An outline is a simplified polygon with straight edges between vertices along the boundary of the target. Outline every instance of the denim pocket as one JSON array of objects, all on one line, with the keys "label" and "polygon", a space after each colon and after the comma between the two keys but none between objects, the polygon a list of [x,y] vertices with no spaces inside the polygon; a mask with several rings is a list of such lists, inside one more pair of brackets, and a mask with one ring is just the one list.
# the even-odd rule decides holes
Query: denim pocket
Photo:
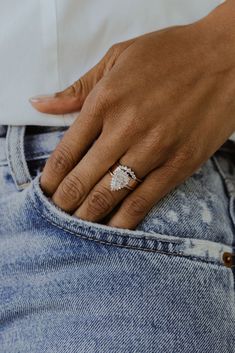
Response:
[{"label": "denim pocket", "polygon": [[187,238],[176,236],[169,233],[148,232],[140,229],[132,230],[117,228],[93,222],[85,221],[71,216],[60,209],[48,198],[44,194],[40,186],[40,174],[32,182],[27,189],[22,192],[25,196],[24,204],[27,208],[26,212],[31,214],[35,218],[33,222],[37,225],[44,222],[64,233],[71,234],[81,239],[93,241],[100,244],[108,245],[136,250],[141,250],[174,256],[185,257],[191,259],[220,265],[224,265],[223,256],[224,252],[231,252],[231,247],[225,244],[204,239],[195,239],[188,234]]}]

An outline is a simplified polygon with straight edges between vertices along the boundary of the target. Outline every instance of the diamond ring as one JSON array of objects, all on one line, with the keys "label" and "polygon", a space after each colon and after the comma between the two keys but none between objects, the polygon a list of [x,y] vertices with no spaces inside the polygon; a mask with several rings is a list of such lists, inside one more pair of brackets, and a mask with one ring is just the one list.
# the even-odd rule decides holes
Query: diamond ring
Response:
[{"label": "diamond ring", "polygon": [[134,190],[137,186],[142,180],[137,178],[133,170],[130,168],[126,166],[122,165],[118,162],[116,162],[109,170],[109,172],[112,177],[110,185],[111,190],[114,191],[119,190],[123,188],[128,188],[126,189]]}]

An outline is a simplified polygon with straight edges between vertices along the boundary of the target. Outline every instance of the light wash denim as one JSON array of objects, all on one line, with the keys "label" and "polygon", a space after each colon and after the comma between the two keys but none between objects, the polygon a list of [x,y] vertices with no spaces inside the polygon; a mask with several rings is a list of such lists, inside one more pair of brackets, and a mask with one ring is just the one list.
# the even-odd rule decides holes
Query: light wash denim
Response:
[{"label": "light wash denim", "polygon": [[45,162],[63,135],[63,131],[46,131],[33,135],[25,134],[25,127],[9,126],[6,133],[6,128],[0,126],[0,216],[0,353],[202,353],[235,353],[235,321],[234,258],[231,254],[235,252],[235,143],[229,140],[191,177],[156,204],[135,230],[119,229],[96,223],[84,221],[69,215],[56,207],[43,193],[40,187],[40,173]]}]

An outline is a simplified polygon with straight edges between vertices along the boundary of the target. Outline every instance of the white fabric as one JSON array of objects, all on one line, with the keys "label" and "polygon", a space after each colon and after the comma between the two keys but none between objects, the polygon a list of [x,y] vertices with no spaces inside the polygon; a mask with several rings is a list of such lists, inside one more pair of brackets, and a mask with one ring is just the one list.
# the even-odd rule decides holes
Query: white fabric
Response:
[{"label": "white fabric", "polygon": [[0,61],[0,124],[27,125],[70,125],[76,115],[56,116],[41,114],[34,110],[28,101],[29,97],[40,94],[48,94],[63,89],[73,82],[99,61],[111,45],[117,42],[155,30],[172,25],[190,23],[204,16],[220,3],[221,0],[105,0],[9,0],[1,1],[0,24],[0,46],[1,50]]}]

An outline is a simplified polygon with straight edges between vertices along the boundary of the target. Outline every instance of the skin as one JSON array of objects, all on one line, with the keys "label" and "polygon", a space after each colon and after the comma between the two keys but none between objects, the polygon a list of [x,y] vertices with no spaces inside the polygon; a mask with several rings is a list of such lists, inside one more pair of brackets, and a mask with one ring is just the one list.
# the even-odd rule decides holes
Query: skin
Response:
[{"label": "skin", "polygon": [[[82,219],[121,228],[135,229],[138,224],[158,201],[192,175],[201,165],[207,161],[235,130],[235,42],[233,26],[235,13],[235,1],[228,1],[199,21],[189,25],[173,27],[143,35],[125,42],[118,43],[111,47],[99,63],[70,87],[50,97],[36,97],[30,101],[36,109],[43,113],[63,114],[80,111],[79,115],[67,131],[55,150],[47,161],[40,179],[42,188],[58,207]],[[111,191],[109,186],[111,177],[107,170],[118,160],[134,170],[138,178],[143,178],[143,182],[133,191],[126,189]]]}]

